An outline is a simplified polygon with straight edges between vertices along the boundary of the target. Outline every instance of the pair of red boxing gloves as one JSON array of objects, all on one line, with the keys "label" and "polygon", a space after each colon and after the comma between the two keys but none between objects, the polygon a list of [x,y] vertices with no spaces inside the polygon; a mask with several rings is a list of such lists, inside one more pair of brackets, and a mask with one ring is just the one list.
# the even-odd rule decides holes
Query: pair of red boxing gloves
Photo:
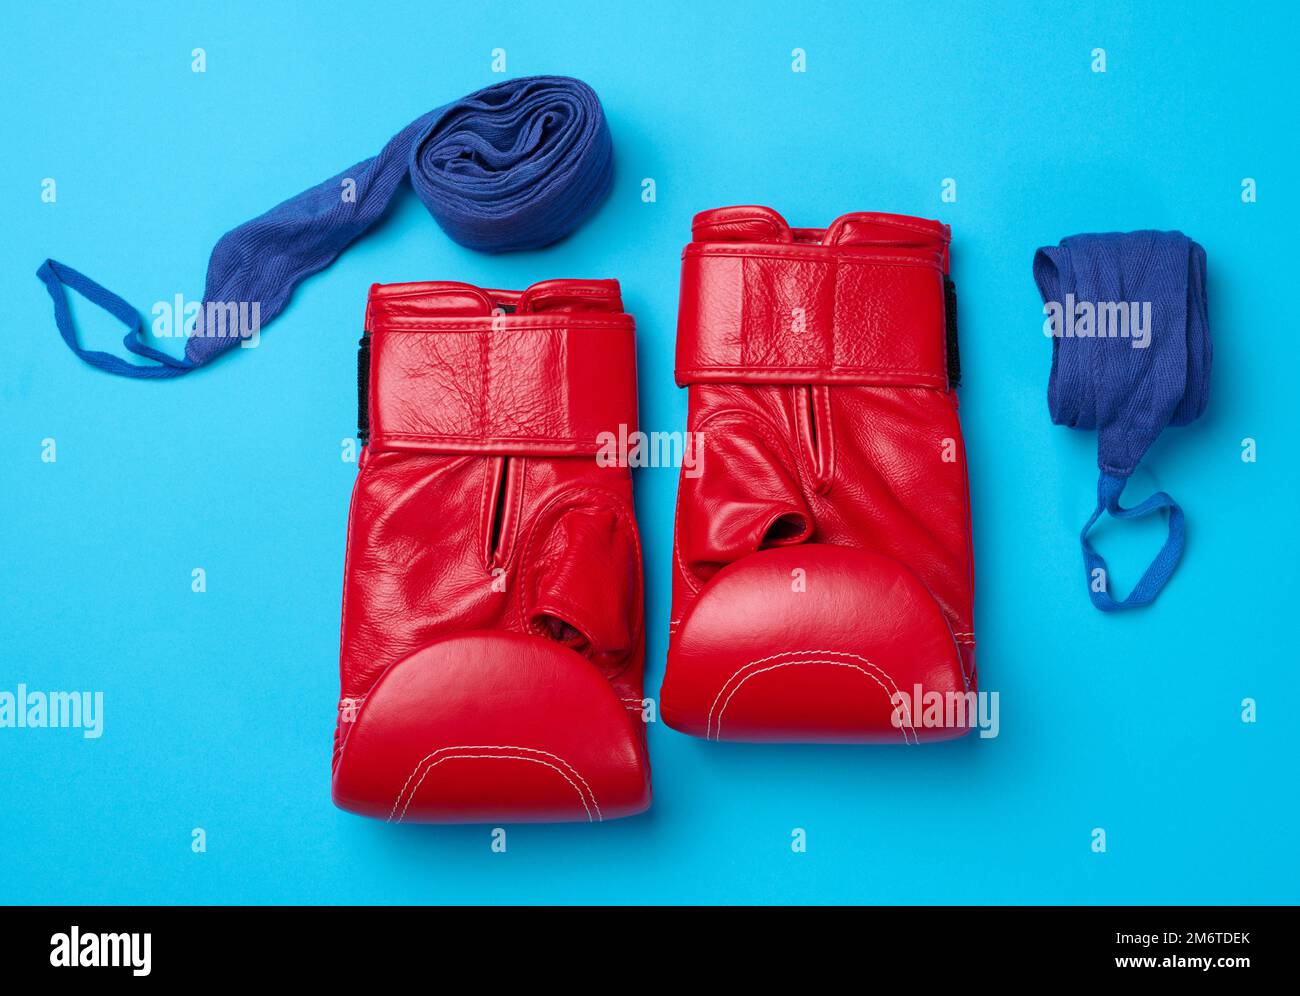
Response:
[{"label": "pair of red boxing gloves", "polygon": [[[344,809],[393,822],[606,820],[646,810],[651,794],[645,730],[655,705],[644,697],[643,575],[628,461],[609,458],[609,440],[633,437],[637,423],[634,327],[614,280],[553,280],[514,293],[440,282],[372,286],[359,362],[360,465],[349,516],[341,641],[342,686],[333,758],[333,799]],[[683,260],[676,362],[676,382],[689,388],[690,460],[681,471],[675,529],[669,654],[658,708],[674,729],[715,740],[915,743],[961,735],[968,728],[926,722],[919,705],[927,695],[971,695],[975,689],[970,528],[966,464],[958,418],[955,298],[948,275],[949,229],[936,221],[878,213],[845,214],[825,230],[792,228],[770,208],[733,206],[698,214]]]}]

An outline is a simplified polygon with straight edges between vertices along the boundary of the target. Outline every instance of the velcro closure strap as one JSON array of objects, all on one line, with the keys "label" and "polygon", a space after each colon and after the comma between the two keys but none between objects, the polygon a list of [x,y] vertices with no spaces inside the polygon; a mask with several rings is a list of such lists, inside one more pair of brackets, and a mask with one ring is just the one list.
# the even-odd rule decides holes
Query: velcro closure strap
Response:
[{"label": "velcro closure strap", "polygon": [[630,315],[614,314],[588,317],[575,314],[497,316],[422,319],[371,331],[370,408],[371,449],[410,449],[444,453],[571,455],[596,454],[601,433],[634,432],[637,424],[634,329]]},{"label": "velcro closure strap", "polygon": [[701,382],[856,384],[948,388],[943,257],[939,251],[898,247],[862,248],[789,244],[692,243],[684,251],[675,376],[679,385]]}]

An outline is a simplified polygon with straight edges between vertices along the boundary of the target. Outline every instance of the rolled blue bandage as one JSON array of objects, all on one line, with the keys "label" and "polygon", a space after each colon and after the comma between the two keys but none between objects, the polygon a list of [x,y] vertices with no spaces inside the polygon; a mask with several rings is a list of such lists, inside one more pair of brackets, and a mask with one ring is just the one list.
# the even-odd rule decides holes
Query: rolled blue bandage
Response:
[{"label": "rolled blue bandage", "polygon": [[[1208,398],[1212,353],[1206,302],[1206,256],[1202,247],[1179,232],[1143,232],[1075,235],[1036,252],[1032,270],[1050,321],[1054,352],[1047,396],[1052,420],[1059,425],[1098,431],[1098,463],[1101,470],[1097,505],[1080,536],[1092,604],[1106,612],[1150,604],[1173,574],[1183,551],[1185,527],[1183,510],[1163,491],[1128,509],[1118,503],[1128,478],[1156,438],[1168,426],[1186,425],[1203,414]],[[1108,568],[1087,537],[1104,511],[1118,518],[1137,518],[1163,509],[1168,511],[1169,533],[1166,542],[1128,597],[1118,602],[1110,596]],[[1103,584],[1093,584],[1100,570]]]},{"label": "rolled blue bandage", "polygon": [[[327,267],[347,246],[379,219],[406,178],[447,235],[465,247],[492,253],[543,247],[571,233],[598,205],[611,189],[613,145],[597,94],[581,80],[542,76],[504,81],[426,114],[402,130],[376,155],[303,192],[227,233],[218,241],[209,259],[203,306],[257,303],[260,326],[265,326],[285,307],[294,288],[305,278]],[[83,361],[108,372],[136,378],[167,378],[189,373],[239,343],[239,336],[191,335],[182,360],[147,345],[140,313],[121,298],[69,267],[49,259],[37,271],[54,302],[56,322],[64,340]],[[128,351],[158,364],[140,365],[113,354],[83,349],[78,341],[64,287],[73,289],[123,322],[129,328],[123,343]]]}]

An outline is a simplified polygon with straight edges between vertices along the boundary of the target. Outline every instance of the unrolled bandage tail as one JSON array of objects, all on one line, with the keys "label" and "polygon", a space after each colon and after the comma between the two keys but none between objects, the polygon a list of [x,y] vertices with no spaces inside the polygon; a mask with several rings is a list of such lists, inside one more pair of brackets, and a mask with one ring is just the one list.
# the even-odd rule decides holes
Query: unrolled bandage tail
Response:
[{"label": "unrolled bandage tail", "polygon": [[[211,253],[200,317],[216,309],[256,305],[260,328],[275,319],[301,280],[323,269],[382,216],[406,177],[438,224],[456,243],[487,253],[538,248],[556,242],[576,228],[608,194],[612,180],[612,144],[598,96],[586,83],[567,77],[538,76],[501,82],[423,115],[392,138],[378,153],[224,234]],[[148,345],[139,312],[120,297],[66,265],[48,258],[37,272],[53,299],[57,325],[66,343],[84,362],[112,373],[135,378],[167,378],[189,373],[244,340],[244,331],[211,322],[189,334],[183,359]],[[113,315],[129,329],[123,342],[128,352],[155,362],[141,365],[110,353],[85,349],[78,341],[64,287],[70,288]]]}]

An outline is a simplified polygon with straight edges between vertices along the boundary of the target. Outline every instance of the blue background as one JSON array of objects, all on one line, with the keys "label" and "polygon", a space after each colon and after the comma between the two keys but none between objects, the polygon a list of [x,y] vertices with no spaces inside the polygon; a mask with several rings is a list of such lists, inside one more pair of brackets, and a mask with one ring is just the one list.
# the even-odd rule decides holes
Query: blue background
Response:
[{"label": "blue background", "polygon": [[[7,11],[0,47],[7,100],[0,104],[3,300],[0,688],[104,690],[105,736],[93,742],[70,730],[0,730],[0,900],[33,902],[820,901],[1284,902],[1300,899],[1297,858],[1295,598],[1297,461],[1294,327],[1295,15],[1265,6],[1095,4],[1073,13],[994,5],[757,4],[390,4],[25,5]],[[919,748],[713,745],[652,726],[656,803],[646,816],[609,824],[511,827],[507,854],[491,853],[487,827],[391,827],[334,810],[328,792],[345,519],[355,469],[339,452],[354,426],[354,351],[370,282],[448,278],[508,288],[555,276],[618,276],[638,325],[643,429],[683,429],[686,397],[671,382],[678,266],[694,211],[730,203],[768,203],[797,225],[819,226],[852,209],[938,216],[953,226],[977,563],[976,627],[982,684],[1001,693],[1001,737]],[[86,368],[60,343],[36,268],[47,254],[81,269],[144,309],[179,292],[198,299],[208,251],[223,231],[370,154],[420,113],[492,82],[490,51],[506,49],[509,75],[564,72],[593,84],[610,118],[618,165],[613,196],[572,238],[545,251],[491,258],[452,245],[407,190],[386,223],[301,288],[260,345],[177,382],[131,383]],[[1086,601],[1077,536],[1095,495],[1095,438],[1050,425],[1044,398],[1050,352],[1029,267],[1034,248],[1076,232],[1180,227],[1207,247],[1216,360],[1209,413],[1196,425],[1167,433],[1149,454],[1127,498],[1165,487],[1188,511],[1189,547],[1175,580],[1151,610],[1105,617]],[[649,692],[657,695],[666,647],[675,470],[646,469],[635,477],[648,580]],[[1131,583],[1162,538],[1158,522],[1100,533],[1120,586]],[[77,308],[88,344],[119,349],[113,321]],[[57,204],[40,202],[42,178],[58,180]],[[1258,180],[1259,203],[1242,203],[1242,178]],[[1240,721],[1244,697],[1259,701],[1259,722]],[[191,828],[206,829],[208,852],[191,853]],[[944,177],[957,179],[957,203],[939,202]],[[207,49],[207,73],[190,72],[193,47]],[[808,853],[791,853],[793,827],[807,830]],[[207,569],[208,592],[191,593],[193,567]],[[1092,828],[1106,828],[1108,853],[1091,852]],[[790,72],[792,48],[807,50],[807,73]],[[1258,463],[1242,462],[1242,438],[1258,440]],[[57,463],[40,461],[43,438],[57,439]],[[657,180],[657,202],[641,202],[642,178]],[[1107,50],[1107,73],[1089,70],[1096,46]]]}]

